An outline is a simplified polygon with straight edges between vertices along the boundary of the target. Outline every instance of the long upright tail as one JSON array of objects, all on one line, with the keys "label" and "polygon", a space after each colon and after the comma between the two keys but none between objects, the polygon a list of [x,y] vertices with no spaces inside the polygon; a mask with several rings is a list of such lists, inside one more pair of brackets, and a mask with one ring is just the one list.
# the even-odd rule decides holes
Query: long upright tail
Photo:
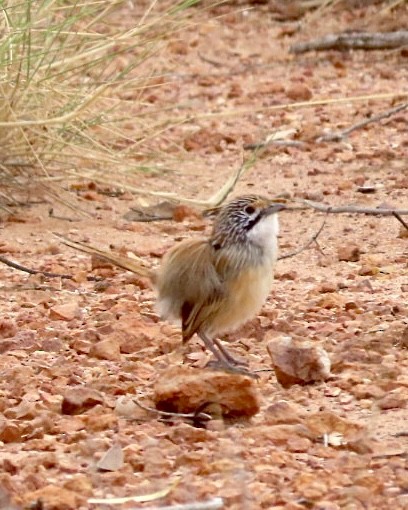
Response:
[{"label": "long upright tail", "polygon": [[130,271],[143,277],[147,277],[153,281],[154,279],[154,271],[146,265],[142,259],[138,258],[135,259],[106,252],[85,243],[74,241],[60,234],[54,233],[55,236],[64,244],[70,247],[89,254],[92,255],[96,255],[106,260],[116,266],[126,270]]}]

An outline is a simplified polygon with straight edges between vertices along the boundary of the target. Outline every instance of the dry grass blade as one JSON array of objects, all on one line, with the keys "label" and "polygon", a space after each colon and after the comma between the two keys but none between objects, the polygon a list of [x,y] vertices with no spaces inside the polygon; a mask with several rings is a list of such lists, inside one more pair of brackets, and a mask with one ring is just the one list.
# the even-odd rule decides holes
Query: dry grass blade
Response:
[{"label": "dry grass blade", "polygon": [[[125,0],[65,3],[58,0],[25,1],[11,0],[0,12],[0,72],[2,76],[0,87],[0,145],[1,149],[0,172],[0,185],[12,191],[12,196],[20,196],[19,190],[34,183],[40,178],[49,178],[66,173],[73,168],[91,166],[93,170],[106,175],[108,169],[114,167],[121,171],[128,168],[140,169],[139,154],[134,154],[136,145],[155,137],[162,127],[156,126],[139,104],[145,88],[157,86],[156,76],[162,74],[153,62],[147,69],[146,63],[186,22],[191,14],[183,12],[195,1],[171,1],[163,5],[154,1],[147,10],[137,6],[130,6]],[[75,198],[61,190],[53,195],[76,208]],[[132,16],[126,15],[129,9],[138,14],[139,21],[135,24]],[[144,113],[143,122],[134,121],[137,110]],[[143,135],[135,135],[135,130],[139,127]],[[136,128],[129,129],[129,122],[134,122]]]},{"label": "dry grass blade", "polygon": [[135,273],[143,277],[152,277],[153,273],[152,269],[148,268],[143,260],[139,258],[132,259],[132,258],[121,256],[103,251],[84,243],[72,241],[72,240],[59,234],[53,233],[56,238],[64,244],[79,251],[102,258],[121,268]]},{"label": "dry grass blade", "polygon": [[206,209],[216,207],[222,204],[228,196],[234,189],[239,180],[256,162],[258,158],[259,152],[263,147],[261,147],[250,156],[234,173],[223,185],[221,189],[205,200],[194,199],[181,196],[171,192],[165,192],[151,191],[133,186],[124,182],[118,182],[117,176],[114,180],[108,179],[95,172],[86,173],[82,172],[71,172],[76,176],[93,180],[102,184],[106,184],[110,186],[114,186],[130,192],[136,194],[174,200],[180,203],[197,206]]},{"label": "dry grass blade", "polygon": [[88,503],[93,504],[120,505],[130,502],[136,502],[140,503],[152,501],[162,498],[166,496],[178,485],[181,480],[181,477],[176,477],[169,486],[164,489],[149,494],[124,497],[100,498],[92,498],[88,499]]},{"label": "dry grass blade", "polygon": [[186,503],[184,504],[176,504],[167,506],[155,507],[145,507],[144,510],[216,510],[220,509],[224,507],[224,503],[222,499],[217,497],[207,501]]}]

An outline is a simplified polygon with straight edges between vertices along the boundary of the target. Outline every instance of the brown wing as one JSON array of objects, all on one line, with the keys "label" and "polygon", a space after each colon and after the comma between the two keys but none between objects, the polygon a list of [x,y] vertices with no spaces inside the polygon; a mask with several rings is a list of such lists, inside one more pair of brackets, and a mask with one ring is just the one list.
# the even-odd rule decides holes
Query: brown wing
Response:
[{"label": "brown wing", "polygon": [[182,319],[183,340],[186,341],[198,331],[206,321],[210,320],[211,315],[219,302],[223,300],[223,281],[214,264],[213,249],[206,239],[187,240],[177,245],[166,254],[158,274],[157,284],[159,309],[165,317],[174,317]]}]

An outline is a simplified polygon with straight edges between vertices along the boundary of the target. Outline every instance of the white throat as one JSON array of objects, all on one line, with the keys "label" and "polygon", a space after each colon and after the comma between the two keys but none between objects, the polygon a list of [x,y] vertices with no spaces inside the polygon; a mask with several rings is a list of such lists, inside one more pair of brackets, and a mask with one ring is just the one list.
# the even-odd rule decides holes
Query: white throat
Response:
[{"label": "white throat", "polygon": [[279,227],[278,214],[274,213],[266,216],[259,221],[248,233],[248,238],[255,244],[263,248],[267,254],[274,256],[277,255],[277,237],[279,233]]}]

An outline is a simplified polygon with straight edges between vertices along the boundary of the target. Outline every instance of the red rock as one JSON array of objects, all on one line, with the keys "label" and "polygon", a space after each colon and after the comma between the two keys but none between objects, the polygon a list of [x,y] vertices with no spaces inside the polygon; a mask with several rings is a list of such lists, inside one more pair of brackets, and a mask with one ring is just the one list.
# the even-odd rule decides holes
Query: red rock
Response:
[{"label": "red rock", "polygon": [[85,425],[87,430],[92,432],[96,432],[104,430],[113,430],[117,428],[117,424],[118,420],[117,416],[113,412],[109,412],[99,407],[94,407],[95,414],[88,414],[83,417],[83,421]]},{"label": "red rock", "polygon": [[308,438],[295,436],[290,438],[289,438],[287,442],[287,449],[292,452],[306,452],[311,448],[312,444],[312,443]]},{"label": "red rock", "polygon": [[91,257],[91,266],[92,270],[99,269],[112,269],[114,266],[112,262],[110,262],[106,259],[96,254],[92,254]]},{"label": "red rock", "polygon": [[34,338],[28,343],[21,344],[16,337],[12,339],[6,339],[0,340],[0,354],[6,353],[11,350],[19,350],[23,349],[31,352],[38,349],[40,347],[37,343]]},{"label": "red rock", "polygon": [[258,427],[255,433],[256,440],[261,441],[259,442],[269,441],[277,445],[284,445],[293,438],[305,438],[309,439],[313,437],[307,427],[302,424],[278,424],[276,425],[262,425]]},{"label": "red rock", "polygon": [[63,320],[70,321],[76,318],[80,317],[80,309],[78,306],[77,302],[72,302],[54,306],[50,309],[49,314],[50,319],[55,320]]},{"label": "red rock", "polygon": [[177,366],[168,369],[161,374],[154,388],[154,400],[157,408],[161,410],[184,413],[194,412],[206,403],[220,404],[224,417],[236,417],[241,416],[250,417],[256,414],[260,408],[254,380],[244,375],[206,369],[201,370],[185,366]]},{"label": "red rock", "polygon": [[143,290],[148,289],[152,287],[152,283],[151,282],[148,278],[140,276],[134,273],[129,273],[124,275],[124,279],[125,283],[134,285]]},{"label": "red rock", "polygon": [[402,333],[397,345],[404,348],[408,348],[408,326],[406,327],[405,327]]},{"label": "red rock", "polygon": [[76,510],[81,506],[86,504],[86,498],[77,493],[63,488],[64,487],[53,485],[49,485],[32,492],[28,492],[24,494],[22,499],[24,504],[28,506],[34,502],[41,501],[44,507],[48,510]]},{"label": "red rock", "polygon": [[334,293],[330,293],[326,294],[319,299],[317,303],[317,306],[324,309],[330,309],[343,308],[343,305],[344,307],[346,301],[343,295],[333,292]]},{"label": "red rock", "polygon": [[401,225],[400,230],[399,228],[398,238],[404,239],[408,238],[408,229],[404,227],[406,226]]},{"label": "red rock", "polygon": [[343,441],[353,441],[360,438],[366,434],[366,427],[359,423],[341,417],[330,411],[320,411],[306,417],[305,422],[311,434],[316,438],[321,438],[323,435],[336,433],[341,435]]},{"label": "red rock", "polygon": [[298,274],[295,270],[291,270],[283,273],[276,273],[275,275],[275,279],[278,280],[295,280],[298,278]]},{"label": "red rock", "polygon": [[278,382],[284,387],[288,387],[294,384],[304,384],[328,379],[330,376],[330,369],[331,365],[329,357],[327,353],[322,347],[314,345],[311,342],[294,340],[290,337],[282,335],[271,340],[267,343],[267,348],[272,360]]},{"label": "red rock", "polygon": [[93,492],[92,483],[89,477],[83,474],[75,474],[69,479],[64,483],[64,488],[73,492],[81,494],[85,496],[91,496]]},{"label": "red rock", "polygon": [[23,432],[19,426],[11,420],[6,419],[0,417],[0,441],[7,443],[14,442],[18,442],[21,440]]},{"label": "red rock", "polygon": [[231,99],[237,98],[242,96],[243,94],[243,90],[239,83],[232,83],[228,92],[227,97]]},{"label": "red rock", "polygon": [[105,198],[98,193],[90,190],[83,193],[81,193],[81,195],[85,200],[101,202],[104,201]]},{"label": "red rock", "polygon": [[177,222],[181,222],[185,219],[191,217],[196,217],[198,216],[198,212],[194,209],[185,205],[177,205],[174,209],[172,214],[173,216],[173,220]]},{"label": "red rock", "polygon": [[127,354],[134,353],[139,351],[144,348],[157,345],[161,335],[160,332],[160,324],[151,324],[132,318],[122,318],[114,331],[120,336],[120,351]]},{"label": "red rock", "polygon": [[377,402],[378,407],[383,410],[398,408],[406,408],[408,401],[408,394],[405,390],[405,394],[399,391],[389,393],[382,398]]},{"label": "red rock", "polygon": [[265,412],[265,422],[270,425],[275,424],[284,424],[299,423],[301,419],[299,412],[294,405],[284,400],[281,400],[274,403],[267,408]]},{"label": "red rock", "polygon": [[327,282],[324,282],[317,287],[317,292],[322,293],[332,293],[337,291],[338,290],[338,286],[337,283],[333,282]]},{"label": "red rock", "polygon": [[311,99],[313,95],[311,90],[306,86],[306,85],[298,83],[300,84],[294,84],[286,89],[286,96],[290,99],[294,100],[295,101],[307,101]]},{"label": "red rock", "polygon": [[102,404],[104,400],[101,394],[96,390],[82,386],[77,386],[67,390],[64,395],[61,408],[62,414],[68,414],[70,415],[79,414],[84,412],[99,404]]},{"label": "red rock", "polygon": [[117,361],[121,359],[120,346],[120,341],[114,334],[92,345],[90,349],[89,354],[91,356],[99,359],[103,359],[113,361]]},{"label": "red rock", "polygon": [[23,418],[31,420],[37,416],[38,412],[36,408],[36,403],[28,400],[22,400],[17,406],[9,408],[4,411],[4,415],[8,418],[19,419]]},{"label": "red rock", "polygon": [[66,347],[66,343],[61,340],[62,339],[56,338],[46,338],[41,341],[41,350],[45,351],[46,352],[58,352],[64,350]]},{"label": "red rock", "polygon": [[359,260],[360,258],[360,248],[356,245],[350,244],[339,246],[337,252],[338,256],[338,260],[341,261],[355,262]]},{"label": "red rock", "polygon": [[92,346],[91,342],[82,338],[76,338],[70,343],[70,347],[79,353],[83,353],[87,354],[89,353]]},{"label": "red rock", "polygon": [[175,41],[171,41],[168,45],[169,50],[173,53],[179,55],[183,55],[183,56],[188,54],[188,46],[185,41],[179,40],[173,40]]},{"label": "red rock", "polygon": [[380,270],[377,266],[374,266],[370,264],[364,264],[359,268],[358,273],[361,276],[374,276],[378,274]]},{"label": "red rock", "polygon": [[1,319],[3,320],[0,320],[0,339],[3,339],[12,337],[16,335],[17,333],[17,327],[15,323],[13,321],[5,319]]},{"label": "red rock", "polygon": [[372,384],[359,384],[352,386],[350,390],[357,399],[372,399],[370,398],[378,399],[384,396],[385,392],[379,386]]}]

